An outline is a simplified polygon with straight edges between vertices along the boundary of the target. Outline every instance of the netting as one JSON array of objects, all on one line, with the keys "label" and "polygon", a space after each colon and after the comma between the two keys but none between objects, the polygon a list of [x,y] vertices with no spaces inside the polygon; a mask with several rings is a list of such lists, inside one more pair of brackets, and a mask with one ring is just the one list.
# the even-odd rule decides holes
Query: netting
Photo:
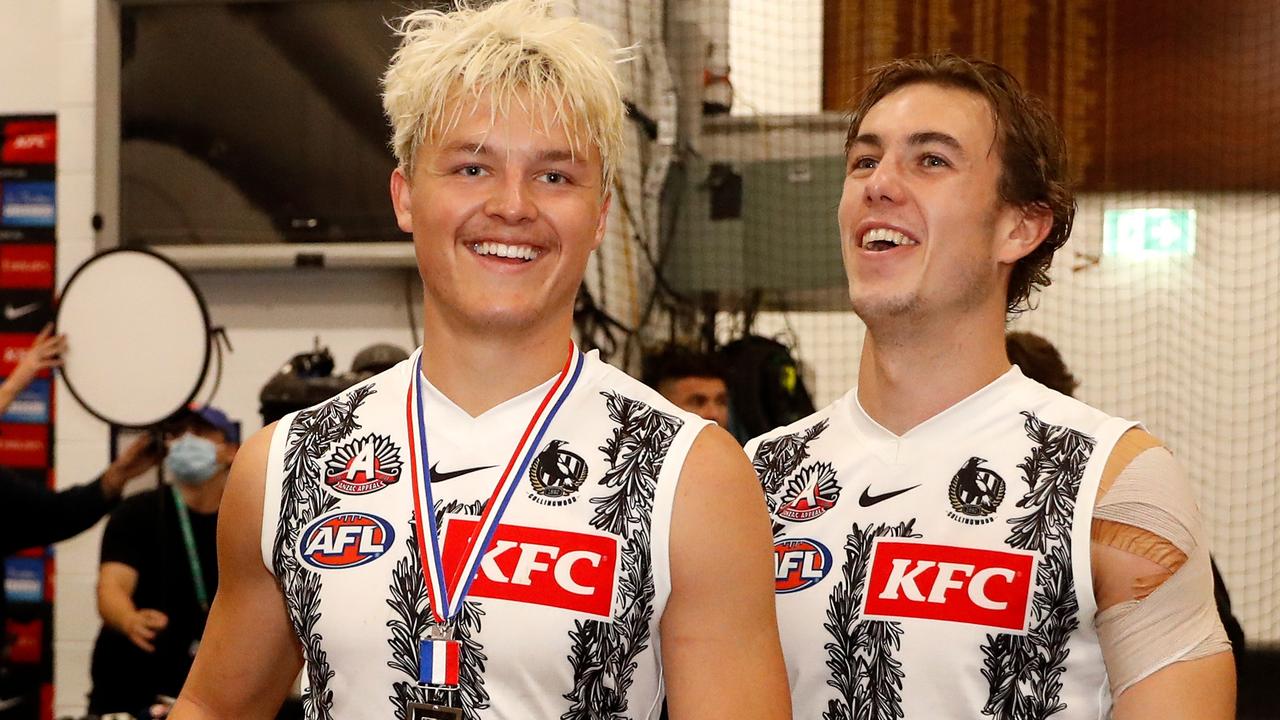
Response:
[{"label": "netting", "polygon": [[[891,58],[935,48],[982,56],[1004,64],[1047,102],[1065,129],[1083,193],[1074,236],[1059,255],[1039,308],[1015,322],[1053,340],[1082,384],[1079,397],[1112,413],[1140,419],[1179,454],[1196,483],[1216,556],[1251,642],[1280,642],[1280,551],[1276,551],[1280,505],[1280,201],[1280,164],[1271,159],[1280,121],[1280,9],[1260,0],[1221,4],[1027,0],[560,0],[560,8],[600,23],[636,52],[621,70],[632,112],[606,240],[592,261],[577,312],[579,335],[617,364],[636,372],[643,351],[671,340],[703,345],[730,340],[749,330],[784,341],[802,362],[817,405],[827,404],[854,384],[863,328],[848,307],[835,218],[843,171],[844,113],[867,67]],[[310,149],[317,167],[342,166],[334,188],[301,198],[300,190],[335,173],[270,159],[278,141],[233,145],[188,122],[164,121],[171,105],[192,106],[195,87],[161,94],[134,120],[126,113],[125,140],[165,177],[180,158],[152,151],[158,139],[179,146],[243,188],[260,189],[258,223],[245,232],[209,224],[229,213],[204,190],[179,203],[179,186],[140,182],[142,162],[127,165],[122,183],[126,236],[154,242],[241,242],[248,236],[296,240],[380,240],[382,231],[316,210],[355,204],[354,187],[369,188],[368,214],[402,242],[387,213],[384,182],[390,163],[375,81],[393,44],[381,20],[422,2],[328,0],[304,3],[240,3],[204,12],[197,26],[206,40],[184,51],[229,83],[237,68],[253,83],[263,67],[281,68],[264,90],[273,101],[211,106],[201,117],[249,106],[319,108],[304,121],[233,123],[235,127],[273,128]],[[131,72],[145,71],[150,19],[186,4],[139,9],[126,35],[125,105],[137,98]],[[263,63],[206,57],[242,35]],[[343,73],[362,78],[352,91],[325,82]],[[323,38],[337,23],[349,28],[341,45]],[[294,79],[295,94],[279,100],[281,77]],[[180,79],[171,56],[156,72]],[[360,161],[379,182],[357,182]],[[1104,248],[1108,217],[1119,246]],[[279,180],[292,167],[298,181]]]},{"label": "netting", "polygon": [[1270,161],[1280,122],[1279,10],[1255,0],[1210,9],[1182,1],[1157,4],[1012,0],[909,2],[905,0],[682,0],[676,3],[580,0],[580,12],[615,29],[626,42],[662,44],[627,70],[636,107],[662,127],[655,138],[636,125],[634,154],[623,177],[629,212],[619,212],[587,285],[597,306],[619,322],[618,337],[632,337],[632,350],[613,355],[620,364],[634,363],[636,347],[674,339],[691,343],[730,340],[747,330],[784,340],[802,363],[817,405],[831,402],[854,384],[864,327],[848,308],[835,219],[842,178],[843,114],[867,67],[897,56],[938,48],[977,55],[1003,63],[1046,102],[1065,129],[1081,194],[1074,235],[1053,264],[1051,287],[1010,327],[1040,333],[1057,345],[1081,385],[1076,396],[1108,412],[1141,420],[1174,450],[1195,482],[1214,553],[1251,644],[1280,642],[1280,478],[1280,198],[1280,164]]}]

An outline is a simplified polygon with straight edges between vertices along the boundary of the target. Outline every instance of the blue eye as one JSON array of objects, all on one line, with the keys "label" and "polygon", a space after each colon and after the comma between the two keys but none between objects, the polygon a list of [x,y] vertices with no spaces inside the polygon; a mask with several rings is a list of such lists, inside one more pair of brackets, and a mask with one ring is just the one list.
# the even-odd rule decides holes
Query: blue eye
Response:
[{"label": "blue eye", "polygon": [[458,171],[460,174],[466,177],[480,177],[485,171],[481,166],[475,165],[462,166]]}]

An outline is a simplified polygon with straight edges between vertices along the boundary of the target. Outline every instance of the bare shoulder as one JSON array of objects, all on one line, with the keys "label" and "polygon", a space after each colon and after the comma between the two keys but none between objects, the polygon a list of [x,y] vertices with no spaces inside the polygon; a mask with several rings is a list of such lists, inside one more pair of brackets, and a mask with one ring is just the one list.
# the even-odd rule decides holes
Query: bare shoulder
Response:
[{"label": "bare shoulder", "polygon": [[262,529],[262,514],[264,502],[267,464],[276,424],[272,423],[253,434],[240,448],[230,470],[219,513],[218,545],[241,560],[247,560],[250,553],[257,555],[258,540]]},{"label": "bare shoulder", "polygon": [[756,551],[757,539],[768,540],[771,536],[764,494],[749,460],[733,438],[722,428],[712,425],[702,430],[691,448],[681,472],[673,512],[673,531],[687,541],[701,542],[713,538],[716,543],[728,547],[744,545]]},{"label": "bare shoulder", "polygon": [[716,497],[725,499],[759,495],[762,499],[763,495],[750,462],[743,450],[728,432],[716,425],[709,425],[701,431],[691,447],[681,472],[677,494],[678,498],[692,494],[702,498]]}]

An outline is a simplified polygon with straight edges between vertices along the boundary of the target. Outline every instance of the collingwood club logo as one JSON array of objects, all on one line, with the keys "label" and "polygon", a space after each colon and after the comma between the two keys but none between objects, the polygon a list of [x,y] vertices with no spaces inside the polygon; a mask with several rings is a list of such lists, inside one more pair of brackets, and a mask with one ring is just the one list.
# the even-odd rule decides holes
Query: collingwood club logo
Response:
[{"label": "collingwood club logo", "polygon": [[1005,481],[994,471],[979,465],[988,461],[978,457],[972,457],[954,474],[949,487],[949,497],[952,510],[947,513],[951,518],[962,523],[973,525],[984,524],[991,522],[1005,495]]},{"label": "collingwood club logo", "polygon": [[528,496],[535,501],[548,506],[565,506],[576,501],[574,494],[582,485],[588,474],[588,468],[585,460],[575,453],[562,449],[566,442],[559,440],[551,440],[530,464],[529,478],[533,491]]},{"label": "collingwood club logo", "polygon": [[372,493],[398,481],[402,465],[400,450],[388,436],[370,435],[339,447],[326,463],[325,483],[339,493],[351,495],[360,495]]}]

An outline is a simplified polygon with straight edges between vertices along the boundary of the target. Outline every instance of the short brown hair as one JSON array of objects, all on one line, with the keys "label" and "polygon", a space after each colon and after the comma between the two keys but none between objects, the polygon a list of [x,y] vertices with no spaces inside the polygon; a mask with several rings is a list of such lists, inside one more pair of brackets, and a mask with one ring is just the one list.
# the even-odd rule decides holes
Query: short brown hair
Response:
[{"label": "short brown hair", "polygon": [[987,99],[994,114],[1002,169],[997,189],[1003,202],[1020,207],[1039,205],[1052,211],[1053,223],[1044,241],[1013,267],[1006,298],[1006,310],[1012,316],[1030,308],[1029,300],[1032,289],[1049,285],[1048,271],[1054,253],[1064,245],[1070,235],[1076,204],[1069,182],[1066,147],[1061,130],[1041,101],[1024,90],[1016,78],[996,64],[981,60],[964,58],[951,53],[940,52],[895,60],[873,69],[871,78],[853,107],[845,148],[847,155],[864,119],[872,107],[889,94],[907,85],[926,84],[969,90]]}]

